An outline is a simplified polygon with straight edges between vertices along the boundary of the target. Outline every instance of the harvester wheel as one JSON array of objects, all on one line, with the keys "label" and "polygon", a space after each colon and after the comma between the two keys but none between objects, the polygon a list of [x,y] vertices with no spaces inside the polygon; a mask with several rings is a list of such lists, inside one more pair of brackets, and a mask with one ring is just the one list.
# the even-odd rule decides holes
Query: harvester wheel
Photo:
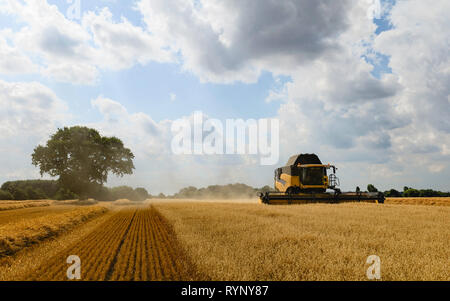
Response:
[{"label": "harvester wheel", "polygon": [[294,194],[295,194],[295,187],[289,187],[286,191],[286,193],[290,196]]},{"label": "harvester wheel", "polygon": [[286,190],[287,195],[288,194],[291,195],[299,194],[301,191],[300,187],[296,186],[292,186],[290,187]]},{"label": "harvester wheel", "polygon": [[378,203],[383,204],[384,204],[385,198],[384,194],[383,193],[379,193],[378,196]]}]

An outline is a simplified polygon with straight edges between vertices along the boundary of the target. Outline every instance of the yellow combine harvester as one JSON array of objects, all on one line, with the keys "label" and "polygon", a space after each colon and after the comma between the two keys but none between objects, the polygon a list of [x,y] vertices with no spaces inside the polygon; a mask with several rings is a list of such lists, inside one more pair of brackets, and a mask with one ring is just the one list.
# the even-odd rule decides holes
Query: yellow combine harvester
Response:
[{"label": "yellow combine harvester", "polygon": [[[336,176],[336,167],[329,164],[324,166],[316,154],[300,154],[291,157],[285,166],[275,170],[275,192],[259,193],[260,201],[265,204],[290,204],[313,203],[321,202],[328,203],[353,202],[365,202],[384,203],[384,194],[380,192],[361,192],[358,188],[356,192],[341,192],[339,188],[339,180]],[[332,170],[331,174],[327,175],[327,170]],[[327,192],[327,188],[333,190],[333,192]]]}]

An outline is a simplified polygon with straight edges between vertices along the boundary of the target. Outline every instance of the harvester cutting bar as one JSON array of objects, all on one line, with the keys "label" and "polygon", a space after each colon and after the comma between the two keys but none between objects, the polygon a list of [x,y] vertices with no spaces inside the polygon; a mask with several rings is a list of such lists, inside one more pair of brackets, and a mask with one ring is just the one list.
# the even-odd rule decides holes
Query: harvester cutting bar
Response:
[{"label": "harvester cutting bar", "polygon": [[356,192],[334,193],[308,193],[290,194],[279,192],[267,192],[265,193],[260,193],[259,195],[261,203],[268,204],[295,204],[318,203],[332,203],[355,202],[360,202],[383,203],[385,198],[383,193],[377,192],[373,193],[367,192]]}]

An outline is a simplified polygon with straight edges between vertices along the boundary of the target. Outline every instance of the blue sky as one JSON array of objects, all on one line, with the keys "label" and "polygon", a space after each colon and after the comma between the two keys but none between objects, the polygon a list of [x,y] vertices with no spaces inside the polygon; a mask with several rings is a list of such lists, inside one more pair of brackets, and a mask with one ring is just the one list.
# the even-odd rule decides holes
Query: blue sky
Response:
[{"label": "blue sky", "polygon": [[[220,119],[233,118],[254,119],[274,117],[279,109],[280,102],[266,102],[270,91],[277,85],[276,78],[281,79],[282,83],[289,82],[289,76],[277,76],[268,71],[264,71],[255,83],[246,83],[238,82],[230,84],[201,83],[197,77],[188,71],[183,71],[182,66],[176,63],[150,63],[144,65],[136,65],[129,69],[121,70],[117,72],[105,71],[101,74],[99,83],[94,86],[81,86],[64,83],[60,83],[37,76],[26,77],[27,80],[39,80],[55,91],[57,95],[68,102],[71,112],[78,117],[73,121],[82,123],[94,121],[99,117],[97,112],[91,108],[91,100],[100,95],[115,99],[125,106],[130,112],[142,112],[148,114],[156,121],[167,119],[175,119],[181,116],[188,115],[197,110],[201,110],[206,114]],[[99,0],[95,1],[81,1],[81,13],[88,11],[99,11],[105,6],[112,12],[114,22],[119,22],[123,16],[136,26],[144,26],[141,15],[128,1]],[[373,75],[377,77],[384,73],[390,73],[388,56],[377,54],[381,61],[377,63],[369,60],[374,66]],[[377,26],[376,34],[391,28],[389,22],[386,18],[387,14],[383,14],[383,18],[372,20]],[[47,3],[56,5],[62,13],[66,12],[70,5],[66,0],[51,0]],[[173,92],[176,96],[176,101],[171,101],[170,96]],[[19,80],[24,77],[15,77]]]},{"label": "blue sky", "polygon": [[[81,122],[87,122],[98,117],[91,109],[90,100],[100,95],[113,98],[123,104],[132,112],[143,112],[151,115],[154,120],[173,119],[190,114],[196,110],[201,110],[207,114],[219,119],[234,118],[266,118],[275,116],[279,108],[280,102],[270,102],[265,101],[270,91],[276,86],[275,77],[270,71],[263,72],[256,83],[249,84],[238,82],[231,84],[200,83],[197,77],[188,71],[183,71],[180,65],[175,63],[150,63],[144,66],[137,65],[129,69],[118,72],[103,72],[99,84],[93,87],[82,87],[52,82],[47,82],[63,99],[68,100],[75,115],[82,116]],[[137,26],[144,26],[141,14],[127,2],[117,0],[81,1],[82,12],[90,10],[97,11],[104,7],[108,7],[112,13],[115,21],[119,22],[122,16]],[[390,73],[388,56],[377,54],[381,62],[368,61],[375,66],[372,75],[379,77],[384,73]],[[376,35],[392,28],[385,12],[380,19],[373,18],[373,22],[377,25]],[[48,3],[57,5],[61,12],[65,12],[69,6],[65,0],[53,0]],[[279,76],[283,83],[290,81],[288,76]],[[170,101],[171,92],[176,95],[176,101]],[[395,1],[385,1],[391,4]]]},{"label": "blue sky", "polygon": [[[216,0],[207,2],[186,0],[92,1],[81,0],[81,19],[69,19],[67,13],[70,4],[65,0],[14,1],[0,0],[0,88],[0,104],[14,110],[3,110],[0,140],[11,142],[12,137],[22,137],[0,152],[13,152],[15,157],[3,159],[4,168],[0,181],[34,177],[38,174],[27,159],[35,144],[43,142],[58,126],[79,124],[92,126],[109,135],[118,135],[136,151],[136,174],[125,179],[111,178],[110,184],[142,185],[152,191],[171,193],[184,186],[193,185],[200,186],[241,182],[256,186],[270,184],[274,166],[258,166],[254,157],[225,157],[184,158],[177,174],[162,175],[177,184],[173,187],[158,185],[158,168],[178,165],[181,159],[166,152],[171,138],[170,123],[200,110],[209,117],[221,119],[234,118],[250,119],[275,118],[281,121],[279,165],[294,152],[314,152],[343,167],[344,189],[372,181],[381,187],[412,185],[446,189],[445,175],[449,174],[449,125],[440,118],[449,110],[445,68],[438,67],[448,65],[448,48],[442,44],[449,29],[444,17],[439,17],[449,5],[444,1],[437,1],[433,6],[421,1],[381,1],[381,18],[368,19],[366,15],[372,7],[370,1],[343,0],[322,5],[309,3],[305,0],[291,0],[277,3],[266,0],[261,6],[251,1],[230,1],[228,5]],[[29,98],[28,106],[20,106],[17,99]],[[217,176],[211,176],[219,166],[225,166]],[[424,83],[432,79],[434,90]],[[418,169],[425,178],[416,177]],[[193,177],[182,176],[196,171]],[[150,127],[155,135],[144,131]],[[437,34],[432,28],[443,28]],[[443,37],[432,39],[434,33]]]},{"label": "blue sky", "polygon": [[[183,71],[180,65],[176,63],[149,63],[144,66],[136,65],[129,69],[118,72],[102,72],[100,82],[95,87],[82,87],[48,81],[47,84],[62,98],[68,101],[71,106],[70,110],[76,115],[82,117],[81,122],[89,122],[98,118],[98,114],[91,109],[90,100],[100,95],[113,98],[123,104],[131,112],[143,112],[150,115],[156,122],[165,119],[175,119],[185,115],[190,115],[193,111],[200,110],[207,114],[219,119],[234,118],[254,119],[273,117],[279,108],[279,103],[275,102],[269,103],[265,101],[271,89],[276,85],[274,75],[269,72],[264,72],[256,83],[248,84],[238,82],[230,84],[201,83],[197,77],[188,71]],[[98,11],[107,6],[112,13],[115,22],[119,22],[122,16],[137,26],[144,26],[141,14],[127,1],[116,1],[99,0],[95,1],[81,1],[82,11]],[[69,6],[65,0],[54,0],[47,3],[56,4],[61,12],[65,12]],[[172,102],[170,98],[171,93],[176,94],[176,100]],[[281,77],[285,82],[290,79]]]}]

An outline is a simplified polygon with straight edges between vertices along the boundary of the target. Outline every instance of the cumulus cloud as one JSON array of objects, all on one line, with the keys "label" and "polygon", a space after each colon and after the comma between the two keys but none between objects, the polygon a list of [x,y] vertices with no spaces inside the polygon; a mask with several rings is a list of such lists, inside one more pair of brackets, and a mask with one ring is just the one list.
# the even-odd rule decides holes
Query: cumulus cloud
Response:
[{"label": "cumulus cloud", "polygon": [[0,74],[25,74],[37,72],[38,70],[37,65],[33,64],[29,57],[22,52],[16,47],[10,46],[6,38],[2,37],[2,33],[0,31]]},{"label": "cumulus cloud", "polygon": [[393,149],[398,150],[398,156],[407,156],[411,161],[413,165],[428,169],[431,173],[449,172],[449,164],[450,158],[445,151],[450,145],[450,107],[448,100],[450,93],[450,55],[448,51],[450,44],[448,32],[450,25],[450,21],[446,15],[450,5],[447,1],[399,1],[392,9],[389,17],[394,29],[381,33],[376,39],[374,45],[376,50],[384,53],[390,57],[390,66],[403,88],[401,93],[397,96],[397,105],[399,110],[407,113],[411,120],[408,126],[404,127],[393,133],[394,137]]},{"label": "cumulus cloud", "polygon": [[150,61],[163,62],[173,61],[172,55],[167,50],[163,50],[163,45],[159,38],[144,31],[141,27],[137,27],[131,24],[127,19],[123,17],[120,23],[114,23],[111,12],[106,7],[98,14],[89,11],[83,18],[82,23],[83,27],[92,33],[92,39],[95,44],[100,50],[97,58],[100,62],[99,65],[103,68],[107,68],[115,70],[128,68],[137,63],[145,64]]},{"label": "cumulus cloud", "polygon": [[92,106],[100,112],[103,118],[102,121],[90,124],[102,131],[106,135],[117,135],[127,143],[132,146],[132,149],[139,153],[140,156],[166,154],[170,152],[170,128],[169,121],[164,121],[157,123],[149,116],[141,112],[131,113],[119,102],[103,96],[99,96],[91,101]]},{"label": "cumulus cloud", "polygon": [[11,83],[0,80],[0,154],[0,166],[2,166],[0,179],[7,180],[25,178],[31,175],[38,177],[38,171],[31,166],[31,155],[35,146],[40,143],[44,143],[51,133],[70,119],[65,102],[60,99],[48,88],[39,83],[35,82],[28,83],[22,82]]},{"label": "cumulus cloud", "polygon": [[57,80],[57,81],[79,85],[93,85],[98,82],[99,78],[99,71],[97,67],[88,63],[59,63],[57,64],[50,64],[46,67],[41,69],[41,74],[48,78]]},{"label": "cumulus cloud", "polygon": [[[17,61],[13,66],[11,61],[8,66],[0,58],[0,68],[4,69],[8,67],[21,74],[26,62],[30,67],[30,56],[38,64],[42,66],[42,74],[54,80],[76,84],[95,84],[99,76],[99,69],[119,70],[131,67],[135,64],[145,64],[151,61],[164,62],[172,60],[171,54],[167,51],[162,49],[163,46],[158,39],[142,29],[133,25],[124,17],[117,23],[112,20],[111,12],[106,7],[97,13],[90,11],[83,15],[81,24],[66,18],[55,5],[48,4],[46,0],[33,1],[29,0],[23,2],[4,0],[0,2],[0,13],[15,16],[23,25],[15,32],[9,33],[13,47],[9,47],[3,42],[0,33],[0,53],[14,53],[13,59]],[[29,57],[23,56],[25,50]]]},{"label": "cumulus cloud", "polygon": [[163,38],[172,50],[181,52],[184,68],[196,74],[202,81],[223,82],[232,82],[236,81],[255,82],[263,69],[274,72],[280,72],[293,69],[309,61],[321,56],[338,47],[337,38],[349,26],[348,11],[353,1],[309,1],[305,0],[279,1],[206,1],[158,0],[154,1],[142,0],[136,5],[143,15],[149,31]]},{"label": "cumulus cloud", "polygon": [[46,132],[50,129],[54,128],[55,124],[64,120],[65,116],[66,106],[50,89],[37,82],[25,83],[21,82],[17,83],[11,83],[0,80],[0,106],[2,109],[0,112],[0,129],[2,139],[20,136],[24,134],[31,135],[38,135]]},{"label": "cumulus cloud", "polygon": [[395,29],[381,33],[376,40],[375,47],[390,57],[390,66],[398,77],[405,89],[400,99],[401,109],[412,113],[414,118],[418,122],[424,122],[443,132],[450,132],[450,118],[436,118],[450,115],[450,108],[448,100],[450,93],[450,57],[449,52],[450,44],[449,35],[450,21],[446,16],[445,12],[450,6],[447,1],[409,1],[407,2],[399,2],[392,10],[390,19]]}]

